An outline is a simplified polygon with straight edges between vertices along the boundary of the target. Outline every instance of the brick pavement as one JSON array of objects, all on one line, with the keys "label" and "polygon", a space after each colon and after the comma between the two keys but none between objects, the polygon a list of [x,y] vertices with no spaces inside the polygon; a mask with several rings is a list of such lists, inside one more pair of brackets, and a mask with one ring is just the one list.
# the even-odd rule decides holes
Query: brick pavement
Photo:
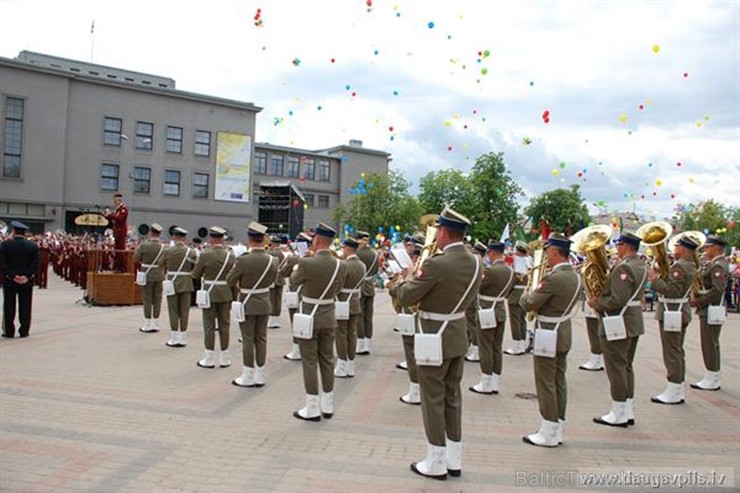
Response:
[{"label": "brick pavement", "polygon": [[[441,482],[416,477],[407,469],[410,462],[423,459],[426,447],[419,407],[402,405],[397,398],[407,390],[407,375],[393,366],[403,356],[399,337],[390,331],[392,309],[385,293],[376,297],[376,332],[373,355],[358,357],[356,379],[336,381],[336,416],[320,423],[303,423],[291,416],[304,402],[300,364],[281,359],[290,346],[287,313],[282,316],[284,328],[268,332],[267,385],[261,389],[240,389],[229,384],[241,368],[237,330],[232,330],[233,367],[206,371],[195,366],[202,353],[200,312],[193,308],[188,348],[172,349],[163,346],[169,333],[140,334],[141,307],[90,307],[75,303],[81,292],[52,276],[49,289],[35,292],[33,329],[29,339],[0,340],[0,492],[230,492],[529,491],[564,479],[551,474],[567,471],[596,472],[685,472],[691,470],[724,473],[734,492],[740,488],[740,316],[732,313],[722,335],[723,352],[722,391],[714,392],[689,391],[685,406],[660,406],[649,402],[649,397],[662,391],[665,381],[656,324],[647,313],[647,334],[641,339],[637,354],[636,427],[613,429],[593,424],[590,418],[607,412],[610,404],[605,373],[580,372],[576,367],[587,359],[587,339],[581,314],[574,322],[574,346],[569,359],[569,400],[566,444],[558,449],[543,449],[523,444],[520,436],[536,431],[539,421],[536,400],[525,398],[534,392],[531,356],[505,357],[501,394],[481,397],[464,390],[464,477]],[[687,338],[687,377],[692,382],[703,374],[696,321],[692,321]],[[466,362],[464,388],[478,381],[478,365]],[[572,483],[559,491],[577,490]],[[624,488],[633,492],[653,488]]]}]

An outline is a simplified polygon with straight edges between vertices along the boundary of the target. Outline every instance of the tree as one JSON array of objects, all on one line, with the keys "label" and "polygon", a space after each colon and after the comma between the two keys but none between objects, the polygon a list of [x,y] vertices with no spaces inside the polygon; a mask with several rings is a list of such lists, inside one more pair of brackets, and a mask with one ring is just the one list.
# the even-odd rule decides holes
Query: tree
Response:
[{"label": "tree", "polygon": [[332,213],[333,219],[339,223],[344,223],[344,228],[350,235],[359,230],[363,230],[373,233],[381,228],[386,237],[390,237],[388,231],[412,232],[418,229],[419,219],[422,213],[418,201],[409,191],[411,184],[399,171],[391,170],[386,174],[365,174],[353,185],[353,196],[349,203],[337,206]]},{"label": "tree", "polygon": [[532,199],[525,212],[531,219],[533,228],[538,228],[543,218],[553,232],[565,232],[570,229],[576,231],[587,225],[590,221],[588,210],[581,195],[579,185],[573,185],[567,189],[562,188],[548,191]]},{"label": "tree", "polygon": [[440,213],[445,206],[449,205],[462,214],[468,216],[472,211],[471,197],[473,192],[469,177],[457,169],[452,168],[430,172],[421,178],[419,184],[420,191],[418,198],[423,213]]},{"label": "tree", "polygon": [[680,231],[698,231],[708,234],[719,234],[725,236],[729,245],[737,245],[740,241],[740,234],[737,223],[740,218],[740,208],[727,207],[710,199],[710,200],[687,204],[679,204],[675,209],[674,217],[676,229]]},{"label": "tree", "polygon": [[485,154],[478,157],[469,176],[469,181],[471,186],[470,201],[470,209],[467,216],[472,221],[471,235],[475,238],[485,242],[489,239],[499,239],[507,224],[516,223],[518,209],[517,198],[523,194],[521,187],[514,181],[506,167],[503,157],[503,152]]}]

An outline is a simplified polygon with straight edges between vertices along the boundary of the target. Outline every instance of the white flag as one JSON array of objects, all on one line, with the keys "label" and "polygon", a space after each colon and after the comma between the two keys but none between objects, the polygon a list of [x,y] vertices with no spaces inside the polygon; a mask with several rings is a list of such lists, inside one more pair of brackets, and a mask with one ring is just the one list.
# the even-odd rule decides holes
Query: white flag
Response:
[{"label": "white flag", "polygon": [[503,243],[510,237],[509,228],[509,224],[507,223],[501,237],[500,242]]}]

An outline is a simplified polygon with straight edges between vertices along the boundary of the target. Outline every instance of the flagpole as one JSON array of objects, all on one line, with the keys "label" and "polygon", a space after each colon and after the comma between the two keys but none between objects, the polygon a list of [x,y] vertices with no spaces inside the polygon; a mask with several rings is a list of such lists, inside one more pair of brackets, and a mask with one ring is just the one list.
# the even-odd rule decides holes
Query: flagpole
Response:
[{"label": "flagpole", "polygon": [[90,35],[90,61],[92,64],[94,57],[94,29],[95,25],[94,24],[94,19],[91,24]]}]

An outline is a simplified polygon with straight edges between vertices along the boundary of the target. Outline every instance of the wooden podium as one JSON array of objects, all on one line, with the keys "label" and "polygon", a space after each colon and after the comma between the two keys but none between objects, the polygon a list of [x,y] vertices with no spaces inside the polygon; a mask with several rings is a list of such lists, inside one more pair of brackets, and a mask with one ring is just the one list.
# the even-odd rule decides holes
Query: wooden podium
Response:
[{"label": "wooden podium", "polygon": [[135,271],[131,252],[125,252],[126,273],[100,271],[100,257],[102,252],[98,250],[88,252],[87,279],[87,292],[88,302],[93,305],[107,306],[114,305],[134,305],[142,303],[141,287],[135,284]]}]

